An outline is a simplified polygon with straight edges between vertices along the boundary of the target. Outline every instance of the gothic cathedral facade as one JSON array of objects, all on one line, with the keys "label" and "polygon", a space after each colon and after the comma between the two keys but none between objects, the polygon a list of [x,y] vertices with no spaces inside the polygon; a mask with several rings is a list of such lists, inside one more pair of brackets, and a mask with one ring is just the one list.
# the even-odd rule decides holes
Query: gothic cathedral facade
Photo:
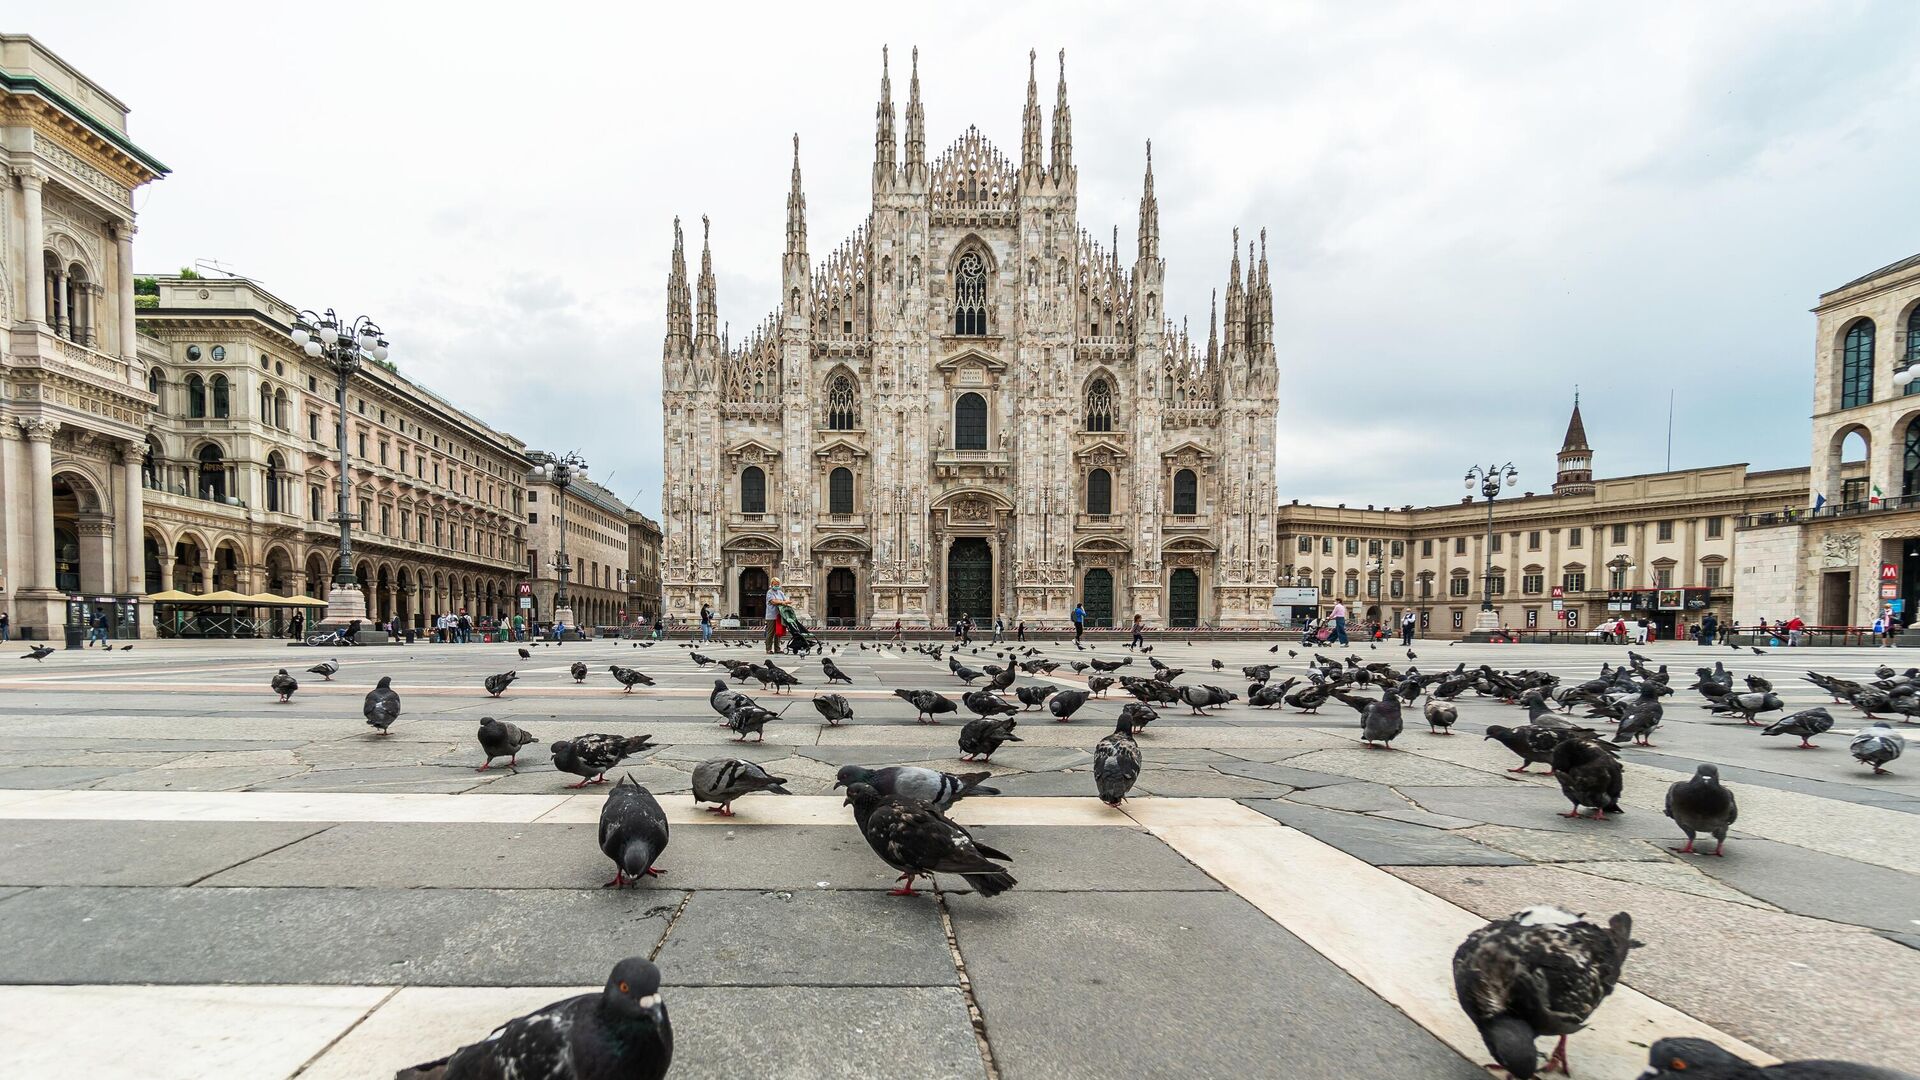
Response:
[{"label": "gothic cathedral facade", "polygon": [[1075,603],[1085,603],[1090,624],[1127,625],[1137,612],[1152,626],[1255,626],[1266,622],[1277,573],[1274,493],[1277,377],[1265,241],[1242,252],[1236,229],[1221,320],[1211,317],[1204,345],[1166,316],[1150,143],[1132,265],[1080,226],[1064,60],[1047,148],[1031,65],[1018,164],[971,129],[929,162],[916,53],[901,142],[883,56],[870,216],[818,265],[810,261],[797,136],[788,205],[781,306],[741,342],[720,335],[708,229],[691,297],[680,222],[675,222],[664,358],[664,598],[671,616],[690,619],[705,602],[719,615],[760,619],[768,584],[778,578],[798,610],[828,625],[946,626],[958,619],[1064,625]]}]

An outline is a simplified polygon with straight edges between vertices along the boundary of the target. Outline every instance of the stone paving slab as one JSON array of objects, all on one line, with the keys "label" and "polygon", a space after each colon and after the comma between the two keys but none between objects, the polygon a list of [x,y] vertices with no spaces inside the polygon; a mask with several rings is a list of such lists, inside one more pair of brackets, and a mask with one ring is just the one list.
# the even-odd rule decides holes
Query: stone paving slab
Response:
[{"label": "stone paving slab", "polygon": [[1519,865],[1525,860],[1472,842],[1451,833],[1412,824],[1294,804],[1283,800],[1248,800],[1245,805],[1276,820],[1299,829],[1321,841],[1375,865]]},{"label": "stone paving slab", "polygon": [[0,788],[29,789],[57,789],[85,787],[95,782],[121,774],[123,770],[118,768],[90,766],[23,766],[0,768]]},{"label": "stone paving slab", "polygon": [[1647,812],[1636,808],[1623,815],[1609,815],[1605,821],[1595,821],[1588,817],[1576,820],[1560,816],[1572,807],[1555,782],[1527,783],[1516,781],[1491,790],[1449,787],[1398,786],[1398,790],[1424,810],[1501,826],[1539,831],[1647,839],[1685,839],[1673,822],[1657,809]]},{"label": "stone paving slab", "polygon": [[1354,781],[1298,792],[1289,797],[1289,801],[1338,810],[1361,813],[1410,809],[1410,803],[1387,785],[1367,782]]},{"label": "stone paving slab", "polygon": [[1118,1076],[1197,1077],[1270,1075],[1281,1062],[1288,1077],[1412,1076],[1464,1080],[1485,1075],[1243,901],[1229,894],[1023,894],[1016,890],[996,898],[956,897],[951,902],[955,932],[1002,1076],[1008,1080],[1106,1080]]},{"label": "stone paving slab", "polygon": [[663,888],[631,890],[264,889],[202,888],[40,888],[6,901],[4,911],[16,926],[63,927],[61,933],[20,934],[0,956],[0,983],[67,983],[411,985],[525,985],[560,975],[566,982],[605,982],[608,955],[646,954],[656,946],[685,893]]},{"label": "stone paving slab", "polygon": [[1472,820],[1436,814],[1421,810],[1408,808],[1368,812],[1368,816],[1376,817],[1448,831],[1470,828],[1481,823]]},{"label": "stone paving slab", "polygon": [[119,774],[90,785],[93,790],[152,791],[233,791],[244,790],[299,774],[305,770],[300,767],[251,766],[215,766],[186,769],[161,768]]},{"label": "stone paving slab", "polygon": [[[1484,772],[1421,756],[1406,750],[1365,750],[1357,747],[1351,749],[1332,749],[1315,752],[1290,760],[1290,764],[1298,767],[1400,786],[1411,784],[1416,785],[1482,787],[1498,785],[1501,780]],[[1354,738],[1359,738],[1356,726]]]},{"label": "stone paving slab", "polygon": [[1274,783],[1296,789],[1311,789],[1353,783],[1351,777],[1288,766],[1283,764],[1259,761],[1225,762],[1213,766],[1217,771],[1227,775],[1238,776]]},{"label": "stone paving slab", "polygon": [[934,896],[894,898],[879,892],[764,891],[696,891],[673,927],[656,960],[677,982],[693,985],[956,986],[958,981]]},{"label": "stone paving slab", "polygon": [[1724,857],[1680,858],[1697,867],[1700,872],[1732,888],[1794,913],[1858,926],[1898,932],[1920,932],[1920,891],[1913,875],[1763,839],[1736,836],[1729,839]]},{"label": "stone paving slab", "polygon": [[1653,843],[1604,833],[1597,830],[1582,832],[1560,832],[1493,825],[1481,825],[1459,831],[1457,835],[1498,850],[1518,855],[1534,863],[1650,861],[1666,861],[1666,853]]},{"label": "stone paving slab", "polygon": [[321,831],[326,826],[312,823],[205,823],[133,821],[107,822],[30,820],[9,822],[0,845],[0,884],[29,886],[52,885],[132,886],[187,885]]}]

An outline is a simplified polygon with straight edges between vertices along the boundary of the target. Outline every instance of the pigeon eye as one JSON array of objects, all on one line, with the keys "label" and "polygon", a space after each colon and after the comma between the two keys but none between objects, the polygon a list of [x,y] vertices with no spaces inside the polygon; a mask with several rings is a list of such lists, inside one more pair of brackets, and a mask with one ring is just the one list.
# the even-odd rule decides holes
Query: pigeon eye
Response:
[{"label": "pigeon eye", "polygon": [[1674,1071],[1684,1071],[1688,1066],[1687,1062],[1682,1059],[1675,1058],[1670,1061],[1670,1069]]},{"label": "pigeon eye", "polygon": [[618,989],[620,993],[625,994],[629,992],[629,982],[623,981],[618,984]]}]

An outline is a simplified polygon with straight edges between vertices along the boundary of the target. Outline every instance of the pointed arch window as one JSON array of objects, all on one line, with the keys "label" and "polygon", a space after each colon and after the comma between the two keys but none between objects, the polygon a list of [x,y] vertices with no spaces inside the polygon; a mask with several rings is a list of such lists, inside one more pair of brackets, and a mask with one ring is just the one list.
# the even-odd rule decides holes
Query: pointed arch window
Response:
[{"label": "pointed arch window", "polygon": [[1103,376],[1095,379],[1088,389],[1086,401],[1086,430],[1093,432],[1111,432],[1113,428],[1113,388],[1110,380]]},{"label": "pointed arch window", "polygon": [[985,399],[978,393],[968,392],[959,398],[955,406],[955,448],[959,450],[987,450],[987,409]]},{"label": "pointed arch window", "polygon": [[1086,495],[1086,512],[1090,515],[1104,516],[1111,514],[1112,488],[1112,480],[1110,472],[1103,468],[1097,468],[1088,473]]},{"label": "pointed arch window", "polygon": [[1173,487],[1173,512],[1177,515],[1197,515],[1197,477],[1192,469],[1180,469],[1175,473]]},{"label": "pointed arch window", "polygon": [[860,419],[853,381],[846,373],[834,375],[829,385],[827,399],[827,427],[831,430],[858,430]]},{"label": "pointed arch window", "polygon": [[186,381],[188,405],[187,417],[196,419],[205,418],[207,414],[207,400],[205,384],[201,376],[192,373]]},{"label": "pointed arch window", "polygon": [[838,467],[831,472],[829,486],[829,512],[833,514],[852,514],[854,510],[854,479],[850,468]]},{"label": "pointed arch window", "polygon": [[1875,328],[1870,320],[1862,319],[1847,331],[1843,351],[1842,408],[1850,408],[1869,403],[1873,400],[1873,383]]},{"label": "pointed arch window", "polygon": [[764,471],[756,466],[748,466],[741,475],[741,513],[761,514],[766,512],[766,479]]},{"label": "pointed arch window", "polygon": [[967,252],[960,260],[955,269],[955,336],[984,336],[987,332],[987,276],[984,264],[978,252]]}]

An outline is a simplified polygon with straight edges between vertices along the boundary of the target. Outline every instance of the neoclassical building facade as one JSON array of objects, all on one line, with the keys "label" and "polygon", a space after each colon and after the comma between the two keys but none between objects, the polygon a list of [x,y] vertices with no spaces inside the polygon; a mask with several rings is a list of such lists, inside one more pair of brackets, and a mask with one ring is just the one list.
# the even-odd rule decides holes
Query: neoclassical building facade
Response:
[{"label": "neoclassical building facade", "polygon": [[788,202],[780,304],[740,341],[721,334],[707,219],[698,276],[690,290],[681,225],[675,220],[664,353],[663,591],[669,616],[690,619],[704,601],[722,613],[758,619],[769,582],[777,577],[800,610],[830,623],[945,625],[961,617],[1062,623],[1081,601],[1095,623],[1127,623],[1136,611],[1158,626],[1264,624],[1278,572],[1273,481],[1277,393],[1272,299],[1265,249],[1234,235],[1222,310],[1211,315],[1204,343],[1168,317],[1150,146],[1131,264],[1081,226],[1063,54],[1049,144],[1031,67],[1018,160],[1002,154],[973,127],[929,160],[916,53],[900,137],[883,53],[870,214],[819,263],[811,259],[797,136]]}]

